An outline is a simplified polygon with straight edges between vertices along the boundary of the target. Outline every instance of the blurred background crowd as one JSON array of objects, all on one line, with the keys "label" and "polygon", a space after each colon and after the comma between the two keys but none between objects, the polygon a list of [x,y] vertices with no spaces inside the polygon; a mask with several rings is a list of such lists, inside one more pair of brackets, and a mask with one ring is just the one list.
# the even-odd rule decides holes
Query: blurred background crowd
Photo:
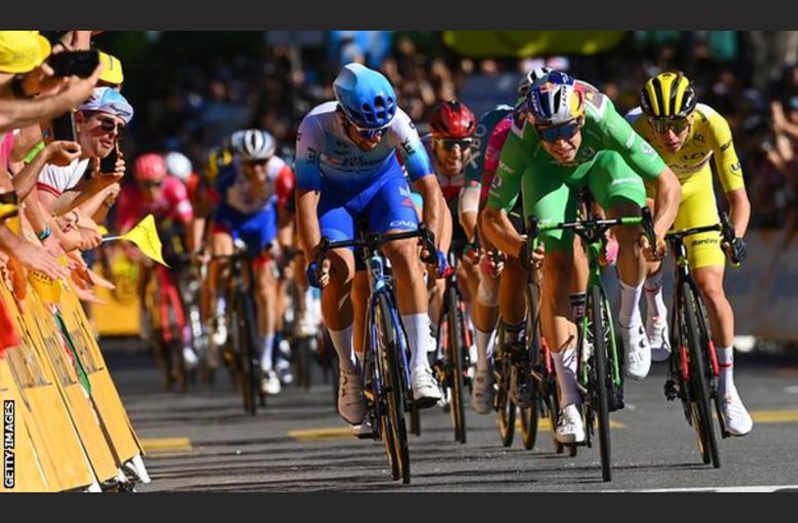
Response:
[{"label": "blurred background crowd", "polygon": [[184,152],[200,171],[210,148],[215,147],[236,128],[265,127],[280,141],[283,154],[290,158],[296,129],[303,115],[318,102],[332,99],[331,83],[343,62],[360,61],[383,71],[397,87],[401,105],[415,121],[423,123],[437,101],[460,97],[479,115],[494,104],[512,102],[518,76],[539,64],[562,69],[605,90],[622,112],[637,105],[642,84],[649,77],[667,69],[681,69],[695,82],[700,101],[711,105],[729,120],[754,208],[753,227],[780,227],[792,220],[798,182],[798,32],[715,31],[543,32],[504,32],[275,31],[226,33],[106,32],[95,37],[97,45],[122,59],[126,76],[125,93],[138,112],[122,147],[129,152],[152,150]]}]

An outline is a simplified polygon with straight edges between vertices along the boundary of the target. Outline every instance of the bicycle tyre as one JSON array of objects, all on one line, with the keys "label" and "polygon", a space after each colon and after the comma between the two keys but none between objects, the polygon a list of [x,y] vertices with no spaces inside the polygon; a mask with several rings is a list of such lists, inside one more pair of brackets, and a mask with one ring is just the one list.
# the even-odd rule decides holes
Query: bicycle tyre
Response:
[{"label": "bicycle tyre", "polygon": [[501,442],[504,447],[511,447],[514,437],[516,410],[516,406],[510,396],[510,374],[512,366],[510,355],[505,353],[504,344],[499,337],[496,348],[496,353],[500,359],[496,367],[498,371],[497,381],[496,402],[499,432]]},{"label": "bicycle tyre", "polygon": [[234,304],[236,327],[238,338],[237,354],[238,354],[240,372],[238,374],[245,411],[254,416],[257,410],[256,398],[259,394],[259,384],[257,380],[257,369],[254,363],[257,359],[256,340],[256,326],[254,321],[253,306],[251,299],[247,294],[240,290],[235,292],[234,299]]},{"label": "bicycle tyre", "polygon": [[[392,310],[387,297],[383,294],[378,297],[375,320],[377,327],[378,343],[381,347],[379,354],[380,363],[382,368],[384,390],[387,397],[387,411],[388,425],[391,432],[396,460],[401,478],[404,483],[410,483],[410,469],[407,433],[405,421],[405,405],[403,387],[400,381],[404,379],[401,373],[401,365],[398,360],[401,347],[391,315]],[[396,474],[393,479],[399,479]]]},{"label": "bicycle tyre", "polygon": [[311,374],[312,354],[311,345],[314,338],[306,337],[301,337],[294,342],[293,349],[294,366],[297,377],[297,385],[308,392],[311,388]]},{"label": "bicycle tyre", "polygon": [[683,313],[685,317],[686,339],[688,346],[690,377],[691,386],[697,408],[694,412],[695,420],[694,426],[696,430],[703,461],[706,465],[712,462],[714,468],[720,468],[719,450],[712,415],[711,402],[707,373],[707,362],[704,357],[704,351],[698,329],[698,310],[692,288],[688,282],[682,282],[682,297]]},{"label": "bicycle tyre", "polygon": [[457,291],[453,286],[447,290],[446,305],[449,327],[447,339],[448,343],[448,356],[450,364],[451,379],[449,385],[451,389],[451,415],[455,439],[459,443],[466,443],[466,433],[463,394],[464,383],[463,362],[464,343],[463,320],[459,306],[460,301],[458,298]]},{"label": "bicycle tyre", "polygon": [[606,310],[606,302],[599,286],[595,285],[591,291],[591,300],[590,309],[592,316],[591,325],[594,343],[592,372],[593,370],[595,378],[595,398],[597,402],[596,408],[599,436],[602,476],[603,481],[611,481],[611,458],[609,416],[609,390],[613,385],[608,371],[607,342],[604,327],[607,321],[611,321],[610,317]]},{"label": "bicycle tyre", "polygon": [[[538,424],[540,415],[538,382],[532,376],[531,399],[531,406],[526,408],[519,408],[521,441],[526,450],[532,450],[535,445],[538,432]],[[527,285],[528,291],[527,315],[528,321],[527,336],[533,356],[533,366],[539,361],[542,353],[541,338],[539,327],[539,292],[538,285]]]}]

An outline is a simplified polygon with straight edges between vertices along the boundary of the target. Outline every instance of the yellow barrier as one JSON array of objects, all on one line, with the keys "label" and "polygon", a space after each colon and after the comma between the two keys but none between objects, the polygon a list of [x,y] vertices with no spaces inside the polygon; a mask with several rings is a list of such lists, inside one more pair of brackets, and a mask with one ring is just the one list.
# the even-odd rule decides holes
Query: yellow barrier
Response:
[{"label": "yellow barrier", "polygon": [[[29,283],[24,301],[17,301],[4,281],[0,281],[0,298],[5,304],[21,340],[20,345],[7,350],[0,362],[0,398],[5,402],[13,402],[15,447],[13,453],[12,481],[2,481],[0,491],[60,491],[90,487],[119,476],[121,466],[143,452],[108,371],[98,345],[90,333],[87,320],[71,286],[62,282],[54,282],[60,296],[57,304],[45,304]],[[8,474],[4,463],[3,475]]]}]

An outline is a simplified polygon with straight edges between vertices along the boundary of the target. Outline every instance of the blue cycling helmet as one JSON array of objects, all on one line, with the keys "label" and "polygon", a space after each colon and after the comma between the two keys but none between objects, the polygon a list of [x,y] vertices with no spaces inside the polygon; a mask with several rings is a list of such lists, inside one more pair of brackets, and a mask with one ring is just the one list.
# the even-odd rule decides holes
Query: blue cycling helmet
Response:
[{"label": "blue cycling helmet", "polygon": [[527,108],[534,118],[537,124],[546,125],[560,125],[571,121],[582,115],[584,108],[582,98],[576,89],[574,79],[565,73],[558,71],[552,71],[532,85],[527,96]]},{"label": "blue cycling helmet", "polygon": [[335,97],[348,119],[358,127],[365,129],[378,129],[386,127],[392,122],[397,110],[397,99],[393,87],[385,76],[360,64],[352,63],[346,65],[335,80],[333,86]]}]

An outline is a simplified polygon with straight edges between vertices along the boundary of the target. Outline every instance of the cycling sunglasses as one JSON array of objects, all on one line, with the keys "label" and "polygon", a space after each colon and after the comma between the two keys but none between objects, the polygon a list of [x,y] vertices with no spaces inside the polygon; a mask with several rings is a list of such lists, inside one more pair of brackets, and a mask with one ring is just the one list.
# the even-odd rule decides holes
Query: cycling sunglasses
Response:
[{"label": "cycling sunglasses", "polygon": [[535,127],[538,135],[541,140],[548,142],[554,142],[559,139],[568,140],[572,138],[581,129],[582,125],[581,118],[565,124],[556,126]]},{"label": "cycling sunglasses", "polygon": [[125,125],[117,122],[110,118],[98,118],[102,131],[106,133],[110,133],[111,131],[115,131],[120,135],[125,129]]},{"label": "cycling sunglasses", "polygon": [[649,118],[649,121],[653,129],[658,133],[664,133],[669,129],[673,130],[676,133],[680,133],[686,129],[689,125],[689,121],[685,116],[680,118]]},{"label": "cycling sunglasses", "polygon": [[146,181],[140,182],[143,187],[148,188],[158,188],[162,186],[163,182],[164,181],[157,180],[159,181],[153,180],[150,180]]},{"label": "cycling sunglasses", "polygon": [[364,139],[370,140],[383,136],[387,128],[374,129],[370,129],[362,128],[357,125],[347,118],[345,118],[348,125],[354,128],[358,136]]},{"label": "cycling sunglasses", "polygon": [[254,166],[263,166],[267,164],[269,160],[267,159],[253,159],[249,160],[243,160],[242,163]]},{"label": "cycling sunglasses", "polygon": [[459,146],[462,151],[469,149],[473,142],[472,138],[455,139],[441,138],[437,138],[436,142],[440,143],[444,150],[448,151],[452,150],[455,146]]}]

